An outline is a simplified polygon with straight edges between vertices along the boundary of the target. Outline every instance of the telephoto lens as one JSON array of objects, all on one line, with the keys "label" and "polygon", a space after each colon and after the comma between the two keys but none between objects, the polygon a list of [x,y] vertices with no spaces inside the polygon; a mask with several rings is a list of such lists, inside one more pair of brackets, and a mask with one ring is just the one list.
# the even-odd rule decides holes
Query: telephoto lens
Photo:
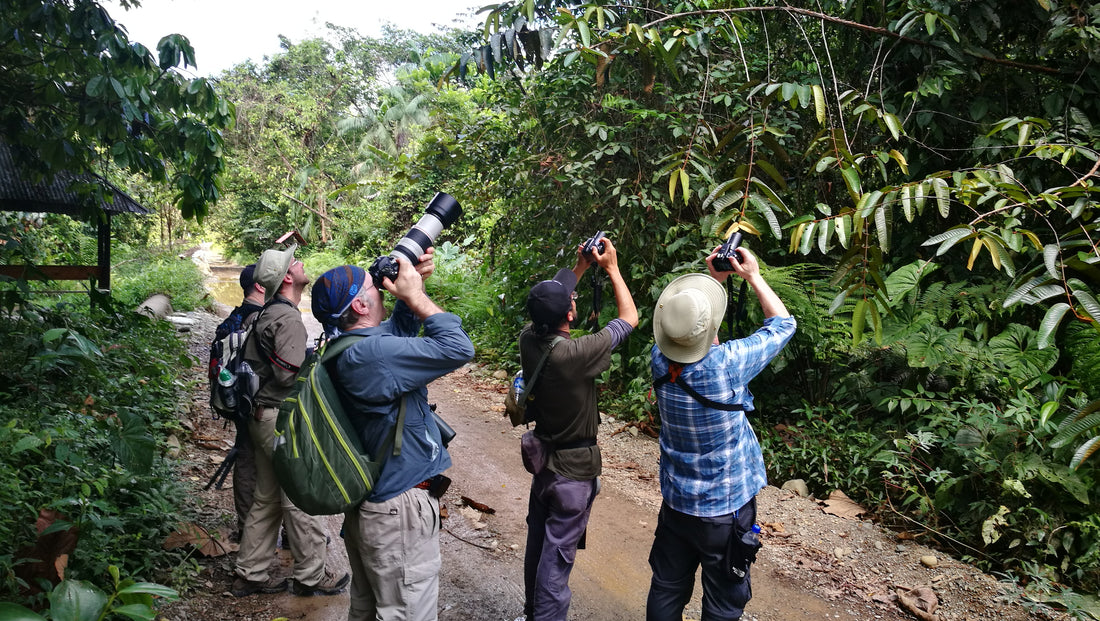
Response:
[{"label": "telephoto lens", "polygon": [[462,209],[457,200],[447,193],[439,192],[433,197],[420,220],[403,236],[389,255],[377,258],[368,270],[375,286],[381,289],[383,279],[388,278],[392,281],[397,277],[399,266],[396,258],[404,256],[414,266],[419,263],[419,259],[433,244],[435,239],[442,230],[455,222],[462,215]]}]

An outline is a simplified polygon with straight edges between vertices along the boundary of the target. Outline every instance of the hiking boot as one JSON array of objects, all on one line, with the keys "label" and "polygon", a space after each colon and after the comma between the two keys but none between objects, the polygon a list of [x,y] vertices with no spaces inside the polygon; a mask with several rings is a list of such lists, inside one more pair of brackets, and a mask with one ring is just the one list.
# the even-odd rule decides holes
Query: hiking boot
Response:
[{"label": "hiking boot", "polygon": [[350,581],[350,574],[345,573],[337,579],[337,576],[326,569],[323,577],[316,585],[308,586],[303,584],[296,580],[292,580],[291,585],[291,591],[294,595],[301,596],[326,595],[334,595],[343,592]]},{"label": "hiking boot", "polygon": [[234,581],[231,590],[232,594],[237,597],[242,597],[258,593],[270,594],[286,592],[288,581],[286,578],[276,578],[272,577],[265,581],[251,581],[238,576]]}]

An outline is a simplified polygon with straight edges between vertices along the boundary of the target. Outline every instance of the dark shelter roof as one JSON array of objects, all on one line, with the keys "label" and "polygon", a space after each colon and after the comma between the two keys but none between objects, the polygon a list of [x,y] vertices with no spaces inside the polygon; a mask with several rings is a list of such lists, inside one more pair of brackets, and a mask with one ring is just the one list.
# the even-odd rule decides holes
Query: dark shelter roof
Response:
[{"label": "dark shelter roof", "polygon": [[70,173],[59,173],[52,182],[36,183],[25,180],[15,162],[15,156],[8,144],[0,140],[0,211],[44,212],[65,214],[78,217],[88,212],[85,206],[91,199],[68,189],[72,181],[82,181],[99,185],[108,189],[113,196],[113,203],[102,200],[95,201],[95,207],[112,214],[123,213],[149,214],[148,210],[115,186],[95,175],[89,174],[78,175]]}]

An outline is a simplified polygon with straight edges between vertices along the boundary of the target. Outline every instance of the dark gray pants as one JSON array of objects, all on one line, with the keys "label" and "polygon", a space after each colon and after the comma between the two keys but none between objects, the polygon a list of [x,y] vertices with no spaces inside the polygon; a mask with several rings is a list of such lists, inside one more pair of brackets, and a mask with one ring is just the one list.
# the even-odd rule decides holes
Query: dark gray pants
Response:
[{"label": "dark gray pants", "polygon": [[706,518],[688,515],[674,510],[662,503],[654,540],[649,559],[653,574],[647,602],[646,621],[681,621],[683,610],[691,598],[697,569],[702,566],[703,597],[702,602],[702,621],[733,621],[741,618],[745,606],[751,597],[751,577],[747,572],[743,582],[735,582],[727,576],[723,563],[731,533],[737,521],[745,531],[752,528],[756,518],[755,498],[733,514]]},{"label": "dark gray pants", "polygon": [[244,523],[253,501],[257,478],[254,448],[248,428],[247,422],[235,423],[236,430],[235,445],[238,451],[233,467],[233,473],[232,477],[235,509],[237,514],[237,533],[239,538],[243,533]]},{"label": "dark gray pants", "polygon": [[546,469],[533,477],[527,518],[528,534],[524,565],[525,593],[524,611],[528,621],[566,621],[571,596],[568,581],[575,559],[578,543],[585,531],[590,514],[596,488],[595,480],[575,481]]}]

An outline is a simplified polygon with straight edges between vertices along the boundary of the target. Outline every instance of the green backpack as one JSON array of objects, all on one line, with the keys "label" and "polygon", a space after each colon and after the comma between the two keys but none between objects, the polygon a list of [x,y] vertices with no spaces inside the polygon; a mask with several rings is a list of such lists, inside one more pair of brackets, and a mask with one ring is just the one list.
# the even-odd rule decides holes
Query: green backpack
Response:
[{"label": "green backpack", "polygon": [[364,336],[347,336],[323,343],[303,364],[297,378],[297,387],[280,406],[275,428],[273,463],[280,486],[295,506],[310,515],[330,515],[342,513],[357,507],[370,493],[393,444],[393,455],[399,455],[406,405],[402,398],[393,436],[387,440],[377,461],[371,459],[363,449],[360,440],[343,408],[325,363],[335,358]]}]

